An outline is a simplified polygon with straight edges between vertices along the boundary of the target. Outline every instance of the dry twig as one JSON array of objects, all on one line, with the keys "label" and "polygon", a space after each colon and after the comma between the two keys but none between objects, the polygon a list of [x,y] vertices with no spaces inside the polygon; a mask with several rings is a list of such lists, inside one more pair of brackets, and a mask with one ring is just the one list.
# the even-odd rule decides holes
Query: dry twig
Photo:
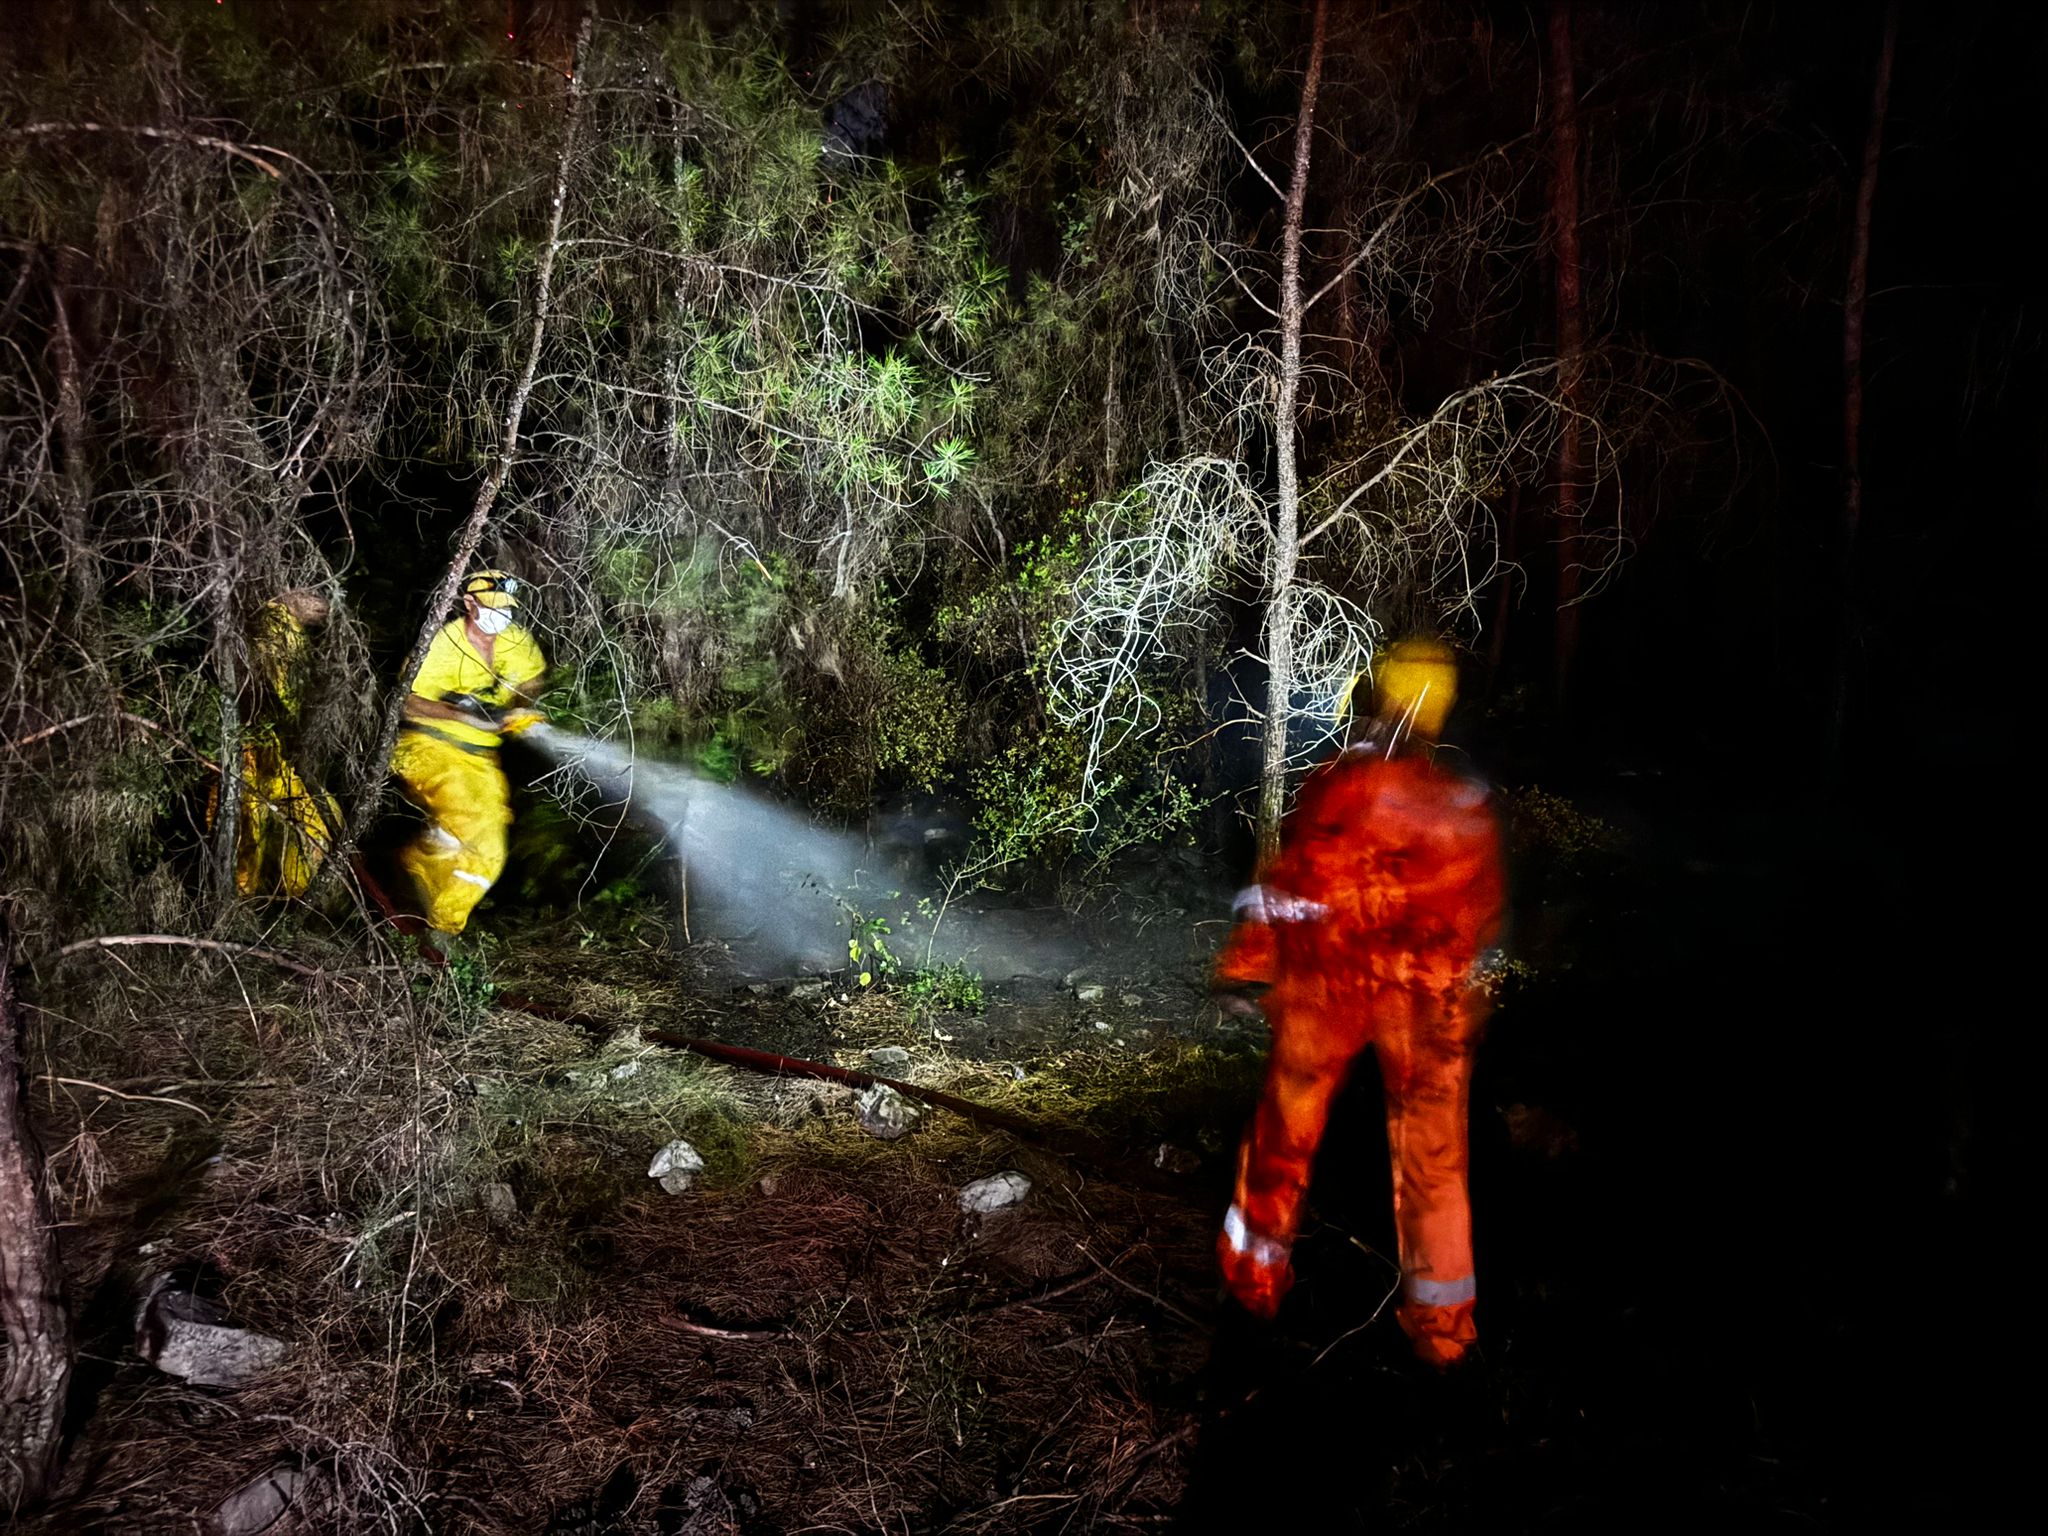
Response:
[{"label": "dry twig", "polygon": [[86,951],[141,947],[169,947],[188,948],[261,960],[305,977],[318,979],[329,974],[320,968],[273,949],[251,944],[176,935],[155,934],[102,935],[80,940],[64,946],[49,957],[54,962]]}]

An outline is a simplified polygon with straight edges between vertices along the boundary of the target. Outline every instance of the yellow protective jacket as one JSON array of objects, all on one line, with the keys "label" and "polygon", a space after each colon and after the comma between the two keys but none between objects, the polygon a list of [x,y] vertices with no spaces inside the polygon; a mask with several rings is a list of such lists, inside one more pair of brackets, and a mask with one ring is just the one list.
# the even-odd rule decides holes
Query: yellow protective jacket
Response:
[{"label": "yellow protective jacket", "polygon": [[[494,713],[520,703],[522,693],[530,693],[545,673],[546,661],[539,644],[530,633],[516,623],[494,638],[490,662],[485,660],[473,644],[463,619],[446,624],[431,644],[412,689],[412,697],[463,707],[478,705]],[[474,723],[409,717],[409,727],[455,743],[493,749],[501,741],[502,728],[480,711]]]}]

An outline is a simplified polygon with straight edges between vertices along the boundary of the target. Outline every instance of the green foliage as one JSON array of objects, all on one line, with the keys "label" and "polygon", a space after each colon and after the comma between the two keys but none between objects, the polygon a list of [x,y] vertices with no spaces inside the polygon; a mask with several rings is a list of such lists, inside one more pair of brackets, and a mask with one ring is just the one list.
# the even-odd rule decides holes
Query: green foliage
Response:
[{"label": "green foliage", "polygon": [[740,751],[723,732],[715,732],[695,747],[693,758],[696,767],[707,777],[720,784],[730,784],[738,778],[742,767]]},{"label": "green foliage", "polygon": [[494,963],[502,945],[498,937],[479,925],[456,937],[425,934],[416,942],[423,947],[430,944],[443,956],[440,964],[423,964],[411,980],[415,996],[434,1003],[445,1022],[465,1033],[480,1027],[491,1012],[497,991]]},{"label": "green foliage", "polygon": [[1114,760],[1098,772],[1092,785],[1084,783],[1085,746],[1073,733],[1054,727],[1029,742],[1008,747],[971,778],[975,806],[975,841],[949,875],[954,890],[992,883],[1006,871],[1022,866],[1042,875],[1052,872],[1076,896],[1120,854],[1135,846],[1188,836],[1204,806],[1187,785],[1151,764]]},{"label": "green foliage", "polygon": [[517,797],[507,868],[494,890],[495,900],[526,908],[577,910],[582,920],[611,940],[626,937],[651,913],[666,922],[669,901],[666,847],[629,825],[594,838],[583,826],[578,815],[551,794],[529,793]]},{"label": "green foliage", "polygon": [[[688,744],[701,770],[724,783],[745,773],[770,774],[782,767],[801,728],[785,684],[792,606],[800,602],[806,582],[781,556],[751,559],[716,537],[700,537],[678,558],[661,542],[645,539],[621,541],[604,550],[595,570],[599,592],[609,601],[620,627],[606,637],[614,648],[622,639],[639,640],[659,649],[670,662],[671,688],[632,699],[631,720],[636,739]],[[572,673],[558,690],[560,715],[586,729],[601,728],[630,684],[615,662],[610,667]]]},{"label": "green foliage", "polygon": [[926,481],[943,496],[962,480],[975,461],[974,449],[964,439],[949,436],[933,445],[931,456],[922,461],[921,468]]},{"label": "green foliage", "polygon": [[[496,994],[496,984],[491,978],[488,959],[480,947],[450,954],[447,958],[446,973],[456,999],[458,1012],[464,1014],[477,1014],[490,1007]],[[484,936],[480,933],[474,943],[480,944]]]},{"label": "green foliage", "polygon": [[[849,907],[848,971],[855,986],[865,989],[889,981],[914,1006],[978,1014],[986,1006],[982,974],[958,962],[910,966],[890,944],[895,930],[888,918]],[[920,916],[926,924],[936,921],[937,913],[928,900],[920,904]]]},{"label": "green foliage", "polygon": [[[237,158],[108,140],[34,148],[0,141],[0,216],[39,242],[89,255],[108,342],[143,349],[105,377],[158,378],[170,254],[218,244],[225,269],[264,277],[238,313],[260,314],[329,269],[328,246],[289,231],[315,208],[366,348],[334,466],[361,474],[344,494],[344,537],[273,501],[288,475],[236,486],[235,604],[253,610],[286,572],[347,566],[350,597],[376,603],[383,648],[399,650],[449,517],[422,519],[411,488],[493,463],[533,333],[533,304],[558,177],[565,191],[548,320],[489,557],[534,580],[533,619],[556,665],[550,711],[567,726],[687,751],[714,778],[777,774],[819,806],[854,815],[890,789],[973,789],[997,860],[1088,855],[1122,835],[1072,802],[1068,742],[1039,770],[1000,752],[1044,716],[1035,666],[1087,549],[1081,509],[1178,429],[1168,372],[1202,345],[1206,320],[1161,266],[1207,194],[1207,22],[1149,35],[1128,19],[1066,3],[923,15],[915,48],[898,25],[852,16],[800,73],[781,23],[765,13],[725,26],[605,21],[580,71],[583,122],[567,136],[560,78],[476,29],[460,6],[329,8],[297,29],[233,7],[175,7],[155,29],[108,25],[106,55],[62,79],[16,81],[9,106],[38,119],[158,122],[162,80],[176,78],[181,108],[290,158],[281,178]],[[216,640],[188,582],[122,576],[93,686],[217,750]],[[906,101],[951,100],[966,80],[1013,128],[991,159],[943,119],[908,158],[846,156],[827,146],[821,122],[842,89],[869,79]],[[190,762],[157,742],[155,778],[92,799],[134,870],[203,842]],[[148,506],[180,459],[150,437],[159,402],[118,392],[92,402],[93,467],[107,506]],[[539,800],[527,804],[507,898],[532,900],[591,874]],[[350,746],[373,702],[360,634],[321,658],[315,739]],[[279,334],[218,351],[225,375],[261,397],[284,357],[321,350],[284,308]],[[68,555],[43,549],[18,565],[30,630],[60,606]],[[15,315],[17,355],[39,360],[25,400],[54,400],[41,289]],[[126,548],[208,548],[204,530],[136,524],[117,531]],[[996,212],[1063,231],[1058,259],[990,228]],[[300,766],[342,788],[359,755],[327,745]],[[1132,763],[1118,792],[1135,807],[1159,800],[1156,776]],[[248,456],[223,434],[214,465]]]},{"label": "green foliage", "polygon": [[1052,626],[1070,608],[1074,583],[1086,555],[1084,510],[1088,497],[1077,476],[1069,472],[1055,486],[1061,497],[1050,531],[1018,541],[1010,553],[1009,569],[982,583],[962,600],[940,606],[929,625],[933,637],[980,662],[1039,665],[1052,642]]},{"label": "green foliage", "polygon": [[894,975],[901,967],[888,942],[892,927],[885,918],[867,914],[848,908],[851,930],[848,942],[849,969],[859,987],[865,988],[873,985],[878,978]]},{"label": "green foliage", "polygon": [[945,962],[935,967],[922,967],[913,972],[902,988],[904,996],[914,1004],[923,1004],[960,1013],[981,1013],[986,1005],[983,976],[959,962]]},{"label": "green foliage", "polygon": [[632,719],[635,740],[656,746],[682,739],[689,728],[689,719],[671,694],[653,694],[635,701]]},{"label": "green foliage", "polygon": [[956,760],[964,715],[955,680],[910,649],[884,651],[879,659],[883,697],[873,726],[875,769],[923,789],[931,789]]}]

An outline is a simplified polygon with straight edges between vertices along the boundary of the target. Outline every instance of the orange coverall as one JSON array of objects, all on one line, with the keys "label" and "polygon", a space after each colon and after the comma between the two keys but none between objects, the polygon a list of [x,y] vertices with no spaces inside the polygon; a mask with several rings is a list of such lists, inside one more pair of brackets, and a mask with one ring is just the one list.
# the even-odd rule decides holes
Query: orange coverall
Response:
[{"label": "orange coverall", "polygon": [[1290,1255],[1314,1158],[1334,1099],[1361,1049],[1374,1045],[1382,1070],[1404,1298],[1398,1319],[1423,1360],[1448,1366],[1472,1343],[1475,1287],[1467,1180],[1469,1084],[1487,998],[1472,982],[1476,964],[1497,936],[1503,893],[1498,829],[1486,786],[1452,772],[1425,748],[1387,757],[1376,744],[1360,743],[1320,767],[1305,783],[1283,832],[1283,848],[1260,882],[1236,898],[1236,925],[1215,968],[1219,988],[1264,984],[1273,1045],[1263,1094],[1241,1152],[1235,1197],[1217,1247],[1227,1283],[1247,1309],[1270,1318],[1292,1281]]}]

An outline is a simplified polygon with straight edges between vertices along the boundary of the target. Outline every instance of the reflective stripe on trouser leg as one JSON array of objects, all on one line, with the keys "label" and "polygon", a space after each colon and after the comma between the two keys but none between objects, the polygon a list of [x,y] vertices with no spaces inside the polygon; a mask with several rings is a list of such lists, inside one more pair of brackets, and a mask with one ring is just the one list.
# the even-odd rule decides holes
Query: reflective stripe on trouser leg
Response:
[{"label": "reflective stripe on trouser leg", "polygon": [[1435,1307],[1449,1307],[1473,1301],[1476,1297],[1476,1277],[1470,1274],[1448,1281],[1408,1276],[1404,1277],[1404,1292],[1407,1300],[1420,1305]]},{"label": "reflective stripe on trouser leg", "polygon": [[1233,1204],[1226,1213],[1223,1230],[1224,1239],[1233,1253],[1247,1256],[1252,1263],[1265,1267],[1273,1267],[1287,1262],[1290,1256],[1289,1244],[1250,1231],[1241,1208]]},{"label": "reflective stripe on trouser leg", "polygon": [[462,932],[474,907],[503,871],[507,850],[507,830],[511,817],[508,783],[493,754],[468,753],[459,746],[419,732],[405,733],[393,762],[409,797],[430,815],[431,823],[400,857],[418,887],[430,926],[451,935]]}]

